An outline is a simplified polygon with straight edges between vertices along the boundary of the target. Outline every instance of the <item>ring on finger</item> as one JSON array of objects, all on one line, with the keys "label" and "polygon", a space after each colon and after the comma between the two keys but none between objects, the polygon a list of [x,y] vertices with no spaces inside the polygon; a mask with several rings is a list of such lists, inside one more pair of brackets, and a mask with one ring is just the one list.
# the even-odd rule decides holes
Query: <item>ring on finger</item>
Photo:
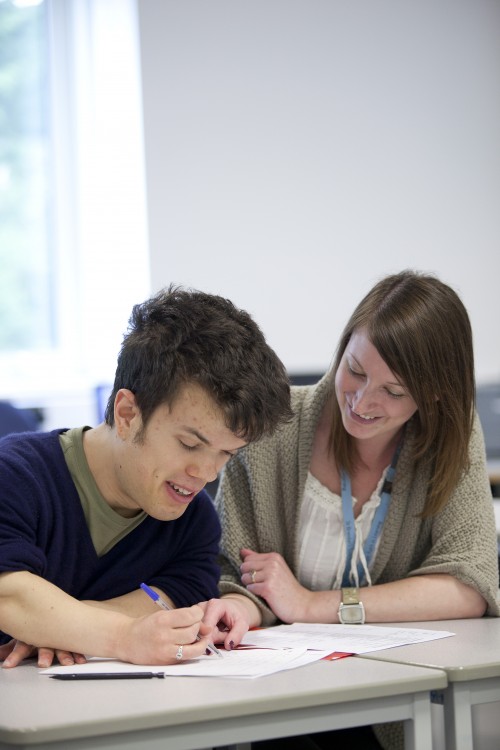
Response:
[{"label": "ring on finger", "polygon": [[251,578],[251,582],[254,584],[256,582],[255,578],[256,574],[256,571],[254,570],[252,570],[250,576]]},{"label": "ring on finger", "polygon": [[180,661],[183,657],[183,645],[179,645],[176,655],[176,660]]}]

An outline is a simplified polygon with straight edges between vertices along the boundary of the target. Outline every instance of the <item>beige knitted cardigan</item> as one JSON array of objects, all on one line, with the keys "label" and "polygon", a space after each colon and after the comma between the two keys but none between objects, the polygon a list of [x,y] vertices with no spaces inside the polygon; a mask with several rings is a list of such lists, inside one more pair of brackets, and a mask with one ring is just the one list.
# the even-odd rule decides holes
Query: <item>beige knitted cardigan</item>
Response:
[{"label": "beige knitted cardigan", "polygon": [[[407,577],[431,573],[448,573],[478,590],[487,602],[487,615],[500,616],[498,560],[497,540],[491,490],[486,469],[484,442],[479,421],[476,416],[470,447],[470,470],[465,474],[443,510],[431,519],[418,518],[425,504],[429,473],[416,466],[412,458],[412,427],[408,425],[394,480],[391,502],[371,574],[373,584],[389,582]],[[297,576],[298,554],[298,523],[315,430],[321,411],[330,390],[330,375],[326,375],[316,386],[292,387],[293,418],[273,435],[248,446],[230,461],[224,470],[215,502],[222,524],[220,594],[237,591],[252,598],[261,610],[264,626],[277,622],[275,616],[263,601],[249,593],[239,582],[240,548],[247,547],[260,552],[276,551],[282,554],[291,570]],[[388,748],[402,747],[402,733],[398,724],[398,731],[380,733],[379,739]]]}]

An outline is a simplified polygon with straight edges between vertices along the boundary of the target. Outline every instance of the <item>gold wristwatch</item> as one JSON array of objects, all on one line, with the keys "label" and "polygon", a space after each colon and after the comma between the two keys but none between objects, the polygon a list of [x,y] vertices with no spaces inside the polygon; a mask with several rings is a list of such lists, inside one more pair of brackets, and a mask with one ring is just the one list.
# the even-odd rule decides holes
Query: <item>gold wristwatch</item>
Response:
[{"label": "gold wristwatch", "polygon": [[342,588],[341,590],[342,600],[338,612],[340,623],[345,624],[364,624],[365,620],[365,615],[363,603],[359,599],[359,588]]}]

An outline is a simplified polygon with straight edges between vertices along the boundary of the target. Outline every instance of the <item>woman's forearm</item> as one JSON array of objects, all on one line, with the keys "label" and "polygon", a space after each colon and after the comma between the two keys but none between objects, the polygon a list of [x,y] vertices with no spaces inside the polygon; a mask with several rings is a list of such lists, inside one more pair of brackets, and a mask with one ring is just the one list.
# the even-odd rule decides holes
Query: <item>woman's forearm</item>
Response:
[{"label": "woman's forearm", "polygon": [[[483,597],[474,589],[448,574],[431,574],[412,577],[393,582],[360,588],[360,600],[364,606],[366,622],[389,622],[418,621],[480,617],[484,615],[487,606]],[[339,623],[338,612],[341,599],[341,591],[329,591],[325,592],[310,592],[307,608],[294,619],[310,622]]]}]

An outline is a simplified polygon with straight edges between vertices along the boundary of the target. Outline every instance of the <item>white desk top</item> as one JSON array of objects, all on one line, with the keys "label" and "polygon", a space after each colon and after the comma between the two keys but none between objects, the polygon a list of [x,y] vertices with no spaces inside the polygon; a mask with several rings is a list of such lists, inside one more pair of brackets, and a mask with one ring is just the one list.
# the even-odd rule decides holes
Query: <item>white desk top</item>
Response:
[{"label": "white desk top", "polygon": [[466,681],[491,677],[500,677],[500,618],[486,618],[418,622],[384,623],[385,626],[396,626],[450,631],[456,634],[454,636],[437,640],[393,648],[361,655],[356,658],[366,658],[438,668],[445,671],[450,682]]},{"label": "white desk top", "polygon": [[[11,669],[0,669],[0,742],[24,746],[142,730],[139,736],[145,738],[144,730],[159,728],[168,732],[178,727],[183,732],[199,732],[219,721],[232,720],[233,726],[241,726],[249,716],[257,717],[259,727],[263,726],[270,716],[292,710],[293,716],[312,707],[326,707],[325,715],[333,714],[337,703],[343,708],[336,712],[340,719],[351,703],[351,711],[367,699],[384,700],[390,708],[402,697],[447,687],[446,675],[442,671],[350,657],[330,662],[321,661],[307,666],[255,679],[172,677],[166,679],[63,682],[39,674],[34,663]],[[105,746],[88,744],[82,739],[78,747]],[[211,743],[206,741],[188,747],[203,747]]]}]

